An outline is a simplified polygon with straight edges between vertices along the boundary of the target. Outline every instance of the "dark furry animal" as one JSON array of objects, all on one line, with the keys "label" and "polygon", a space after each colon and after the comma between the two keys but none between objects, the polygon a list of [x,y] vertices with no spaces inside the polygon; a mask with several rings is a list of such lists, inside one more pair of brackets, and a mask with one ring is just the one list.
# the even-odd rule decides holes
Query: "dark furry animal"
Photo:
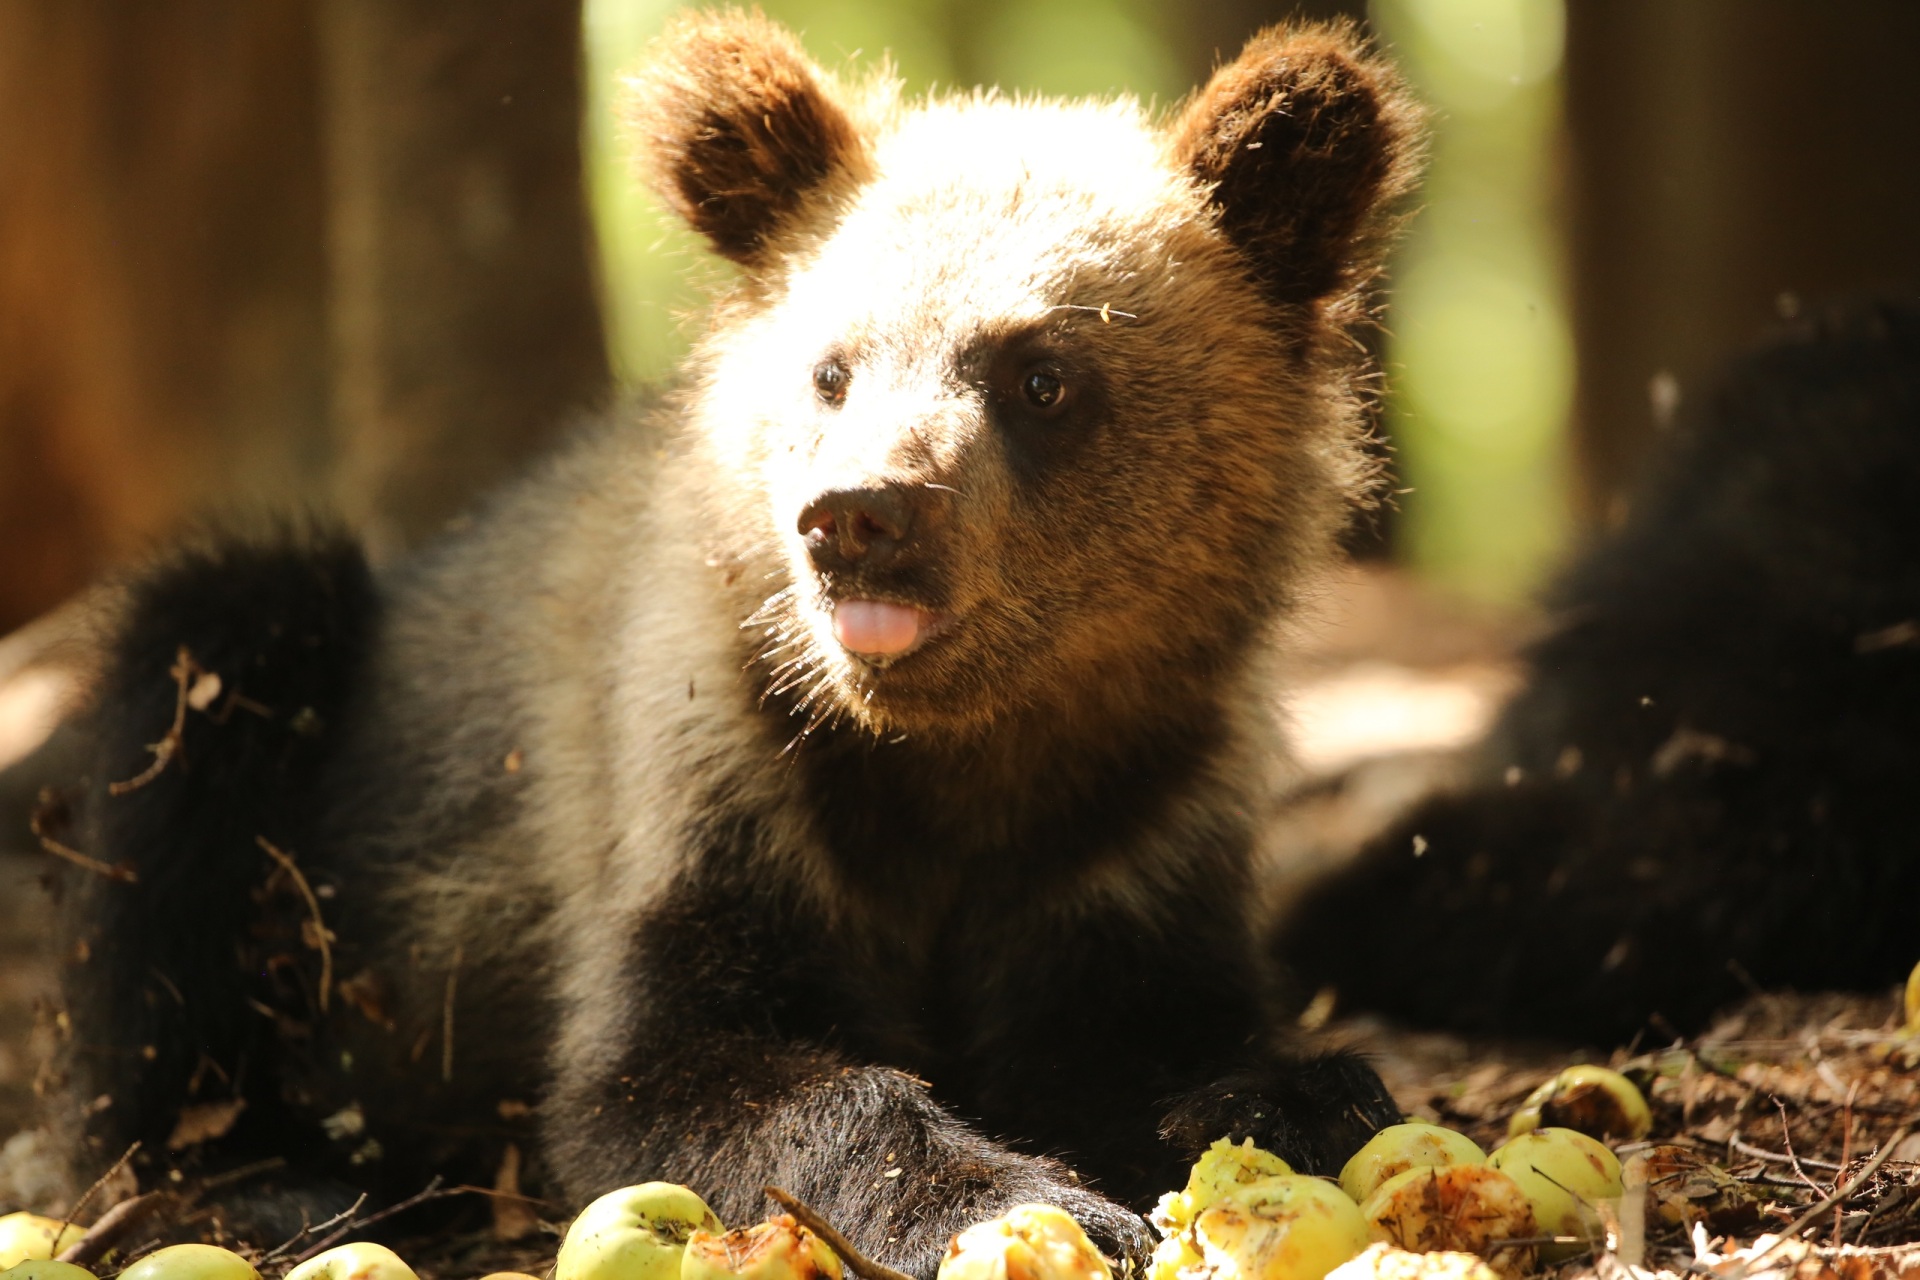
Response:
[{"label": "dark furry animal", "polygon": [[[1653,1020],[1656,1033],[1691,1027],[1751,988],[1886,989],[1920,956],[1906,914],[1920,893],[1912,801],[1920,782],[1920,304],[1856,304],[1808,324],[1734,365],[1705,407],[1683,426],[1632,503],[1630,518],[1569,571],[1553,599],[1564,622],[1530,653],[1530,678],[1485,746],[1474,781],[1417,809],[1350,868],[1303,900],[1277,940],[1281,956],[1309,979],[1337,984],[1346,999],[1423,1023],[1623,1042]],[[1346,943],[1362,927],[1367,946]]]},{"label": "dark furry animal", "polygon": [[[689,1182],[732,1223],[759,1217],[766,1181],[809,1200],[876,1257],[926,1276],[954,1230],[1024,1199],[1066,1206],[1109,1251],[1138,1258],[1149,1242],[1136,1212],[1208,1141],[1230,1131],[1328,1172],[1397,1108],[1363,1063],[1285,1053],[1247,907],[1252,817],[1276,752],[1265,724],[1267,635],[1367,484],[1351,337],[1417,152],[1419,116],[1391,71],[1338,26],[1260,35],[1163,129],[1130,102],[1053,104],[968,95],[903,106],[888,83],[838,86],[766,21],[731,14],[682,20],[639,77],[631,122],[656,186],[740,270],[667,406],[647,421],[611,423],[377,584],[349,545],[327,538],[188,549],[136,587],[94,726],[95,759],[75,841],[139,877],[82,884],[72,913],[70,1066],[97,1160],[244,1101],[233,1129],[176,1157],[208,1167],[275,1153],[293,1162],[230,1212],[328,1208],[352,1185],[412,1191],[431,1170],[484,1181],[512,1142],[536,1151],[540,1185],[570,1204],[645,1177]],[[148,749],[179,715],[184,728],[165,760]]]}]

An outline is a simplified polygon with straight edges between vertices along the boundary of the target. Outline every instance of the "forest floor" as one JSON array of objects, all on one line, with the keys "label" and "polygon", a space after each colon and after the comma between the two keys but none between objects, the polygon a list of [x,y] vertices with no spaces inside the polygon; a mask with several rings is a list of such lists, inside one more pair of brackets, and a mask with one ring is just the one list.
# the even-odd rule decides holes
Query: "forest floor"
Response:
[{"label": "forest floor", "polygon": [[[1616,1219],[1611,1248],[1561,1264],[1559,1280],[1634,1280],[1683,1275],[1724,1280],[1920,1280],[1920,1041],[1903,1034],[1898,998],[1879,996],[1755,996],[1696,1039],[1622,1046],[1575,1046],[1477,1040],[1398,1028],[1317,1008],[1314,1035],[1368,1053],[1407,1113],[1460,1129],[1488,1149],[1504,1140],[1507,1118],[1526,1094],[1561,1068],[1579,1062],[1609,1063],[1644,1082],[1655,1117],[1651,1136],[1620,1154],[1649,1153],[1648,1191]],[[1277,893],[1315,872],[1445,770],[1448,751],[1476,738],[1515,679],[1512,655],[1532,625],[1529,618],[1438,603],[1391,574],[1359,573],[1330,593],[1295,650],[1293,717],[1307,780],[1304,801],[1276,817],[1274,845],[1289,852],[1271,868]],[[0,1141],[0,1211],[23,1207],[65,1216],[80,1191],[60,1180],[48,1137],[36,1130],[35,1042],[49,1035],[53,970],[46,951],[52,903],[36,883],[45,862],[24,840],[0,838]],[[475,1190],[436,1197],[459,1213],[412,1240],[411,1214],[383,1223],[401,1254],[428,1280],[457,1280],[503,1270],[548,1273],[565,1219],[556,1207]],[[261,1259],[272,1276],[326,1238],[318,1231],[295,1241],[224,1241]],[[98,1265],[104,1275],[174,1225],[163,1211],[120,1238],[117,1254]],[[95,1196],[74,1219],[85,1224],[136,1189],[124,1175]],[[1316,790],[1313,778],[1344,780]]]}]

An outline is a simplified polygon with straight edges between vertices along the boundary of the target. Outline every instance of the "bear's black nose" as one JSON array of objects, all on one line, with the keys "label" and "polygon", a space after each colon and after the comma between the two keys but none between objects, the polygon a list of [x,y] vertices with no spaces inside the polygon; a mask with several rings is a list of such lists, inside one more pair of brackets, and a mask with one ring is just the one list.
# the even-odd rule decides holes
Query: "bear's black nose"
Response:
[{"label": "bear's black nose", "polygon": [[887,563],[906,542],[912,525],[913,508],[904,494],[890,486],[830,489],[805,506],[797,523],[812,562],[818,570],[843,569],[859,562],[874,567]]}]

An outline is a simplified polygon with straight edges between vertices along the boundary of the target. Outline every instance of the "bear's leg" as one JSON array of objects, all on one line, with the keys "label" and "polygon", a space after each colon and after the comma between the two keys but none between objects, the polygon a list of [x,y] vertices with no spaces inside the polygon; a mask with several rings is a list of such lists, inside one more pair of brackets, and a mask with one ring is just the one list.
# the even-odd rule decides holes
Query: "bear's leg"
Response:
[{"label": "bear's leg", "polygon": [[1402,1112],[1374,1071],[1358,1055],[1343,1052],[1308,1058],[1279,1060],[1250,1066],[1222,1077],[1176,1102],[1162,1122],[1159,1135],[1190,1162],[1217,1139],[1251,1140],[1260,1148],[1285,1155],[1299,1172],[1334,1172],[1380,1128],[1400,1122]]},{"label": "bear's leg", "polygon": [[814,1208],[872,1258],[917,1276],[932,1277],[951,1236],[1020,1202],[1046,1202],[1070,1211],[1108,1257],[1144,1262],[1154,1244],[1140,1216],[1082,1186],[1073,1173],[1056,1161],[1014,1152],[975,1133],[932,1100],[923,1084],[898,1070],[851,1064],[828,1052],[765,1037],[684,1030],[652,1037],[637,1036],[617,1067],[595,1070],[560,1057],[555,1092],[543,1110],[549,1160],[569,1198],[580,1203],[621,1185],[655,1178],[693,1186],[730,1226],[751,1223],[773,1210],[761,1188],[776,1185]]},{"label": "bear's leg", "polygon": [[[139,1139],[148,1159],[164,1159],[193,1125],[177,1127],[188,1108],[229,1108],[227,1128],[195,1145],[204,1170],[268,1155],[297,1159],[313,1136],[290,1115],[280,1089],[286,1046],[281,1024],[311,1026],[314,952],[296,932],[308,916],[293,871],[320,881],[310,842],[312,784],[337,737],[340,712],[367,650],[379,606],[360,548],[342,535],[283,533],[255,541],[209,539],[183,549],[130,586],[88,726],[87,782],[71,825],[57,833],[93,862],[68,876],[60,922],[63,990],[71,1020],[62,1055],[72,1117],[84,1116],[85,1133],[72,1142],[78,1173],[91,1177]],[[269,919],[288,923],[284,946],[262,931]]]}]

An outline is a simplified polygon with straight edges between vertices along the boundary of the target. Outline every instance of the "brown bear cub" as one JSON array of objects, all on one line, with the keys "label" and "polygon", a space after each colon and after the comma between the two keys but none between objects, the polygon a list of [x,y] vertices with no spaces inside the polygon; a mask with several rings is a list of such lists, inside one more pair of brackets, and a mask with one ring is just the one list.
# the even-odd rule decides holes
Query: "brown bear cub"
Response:
[{"label": "brown bear cub", "polygon": [[758,1219],[769,1182],[813,1204],[879,1260],[928,1276],[953,1232],[1022,1200],[1062,1204],[1112,1253],[1137,1259],[1149,1243],[1137,1212],[1212,1138],[1249,1136],[1309,1170],[1330,1171],[1397,1109],[1372,1072],[1354,1058],[1286,1055],[1248,910],[1251,822],[1277,753],[1265,727],[1268,639],[1366,486],[1353,338],[1418,150],[1418,112],[1393,73],[1341,26],[1263,33],[1164,125],[1130,102],[1043,103],[976,93],[903,104],[887,82],[840,86],[764,19],[731,14],[681,20],[637,80],[631,122],[657,190],[740,271],[661,410],[599,429],[413,560],[375,579],[350,541],[328,534],[207,543],[138,582],[94,725],[93,785],[72,838],[138,881],[91,879],[75,893],[71,1068],[102,1161],[136,1137],[160,1154],[186,1108],[244,1100],[229,1130],[176,1156],[202,1170],[279,1154],[291,1170],[234,1185],[258,1215],[325,1208],[331,1188],[417,1189],[430,1171],[481,1181],[517,1142],[566,1206],[643,1178],[688,1182],[733,1224]]}]

